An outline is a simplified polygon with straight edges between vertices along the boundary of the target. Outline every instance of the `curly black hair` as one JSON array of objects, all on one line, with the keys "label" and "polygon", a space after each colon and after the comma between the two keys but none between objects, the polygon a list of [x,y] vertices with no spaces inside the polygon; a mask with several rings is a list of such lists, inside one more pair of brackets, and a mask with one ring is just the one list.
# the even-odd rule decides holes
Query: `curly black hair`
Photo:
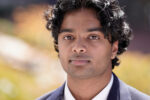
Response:
[{"label": "curly black hair", "polygon": [[[107,38],[112,45],[115,41],[117,41],[119,42],[118,46],[119,44],[117,55],[119,55],[126,51],[128,46],[131,39],[131,29],[128,24],[126,20],[126,16],[123,10],[120,6],[118,1],[116,0],[58,0],[55,6],[51,9],[47,11],[45,15],[47,22],[47,29],[50,30],[51,30],[53,38],[54,38],[55,49],[58,53],[59,51],[57,47],[58,43],[58,36],[60,32],[60,28],[65,14],[68,12],[82,8],[90,8],[95,10],[97,14],[97,17],[101,24],[104,31],[104,35],[106,39]],[[118,57],[115,57],[112,61],[112,69],[114,69],[114,67],[119,65],[120,63]],[[111,36],[111,39],[108,38]]]}]

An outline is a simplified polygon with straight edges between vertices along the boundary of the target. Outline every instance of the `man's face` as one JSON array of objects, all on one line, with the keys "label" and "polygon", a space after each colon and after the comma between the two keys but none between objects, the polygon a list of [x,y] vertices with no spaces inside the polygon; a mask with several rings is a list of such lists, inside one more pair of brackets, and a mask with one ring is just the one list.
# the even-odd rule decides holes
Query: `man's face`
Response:
[{"label": "man's face", "polygon": [[78,78],[89,78],[94,77],[101,76],[104,74],[110,74],[112,69],[111,61],[115,56],[117,52],[118,48],[118,42],[113,43],[115,44],[110,44],[108,40],[104,38],[104,34],[101,30],[102,27],[99,21],[96,16],[96,12],[94,10],[90,9],[83,9],[76,10],[65,14],[60,30],[60,33],[58,37],[58,43],[59,57],[62,65],[68,76]]}]

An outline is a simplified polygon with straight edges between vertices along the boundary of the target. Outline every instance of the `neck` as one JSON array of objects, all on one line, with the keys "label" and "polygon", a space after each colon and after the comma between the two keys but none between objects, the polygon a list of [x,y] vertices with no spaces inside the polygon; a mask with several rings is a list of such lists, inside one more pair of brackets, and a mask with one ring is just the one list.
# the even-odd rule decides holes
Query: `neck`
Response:
[{"label": "neck", "polygon": [[77,100],[90,100],[94,97],[106,87],[110,81],[112,73],[108,73],[110,74],[106,74],[99,76],[91,78],[81,79],[79,78],[75,78],[68,75],[67,77],[68,79],[67,84],[68,82],[68,86],[72,94],[75,98]]}]

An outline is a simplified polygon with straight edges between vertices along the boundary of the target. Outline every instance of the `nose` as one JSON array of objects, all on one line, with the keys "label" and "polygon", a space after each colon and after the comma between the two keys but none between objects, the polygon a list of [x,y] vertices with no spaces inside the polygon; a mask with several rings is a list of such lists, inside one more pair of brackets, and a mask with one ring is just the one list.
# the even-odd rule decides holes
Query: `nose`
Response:
[{"label": "nose", "polygon": [[79,41],[76,42],[72,49],[72,52],[80,54],[78,53],[85,53],[86,51],[86,47],[84,43],[79,40]]}]

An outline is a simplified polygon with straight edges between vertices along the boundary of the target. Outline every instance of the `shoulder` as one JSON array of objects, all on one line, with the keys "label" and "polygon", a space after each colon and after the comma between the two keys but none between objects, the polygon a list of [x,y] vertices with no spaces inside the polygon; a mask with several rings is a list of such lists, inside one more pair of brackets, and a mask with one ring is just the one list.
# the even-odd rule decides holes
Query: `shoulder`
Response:
[{"label": "shoulder", "polygon": [[62,100],[64,93],[65,82],[61,87],[57,88],[57,89],[45,94],[45,95],[42,96],[36,99],[37,100]]},{"label": "shoulder", "polygon": [[126,100],[145,100],[150,100],[150,96],[147,95],[132,87],[128,85],[120,80],[119,79],[120,87],[120,95],[122,99],[120,100],[125,100],[124,98],[126,98]]},{"label": "shoulder", "polygon": [[128,86],[129,91],[131,95],[131,98],[134,100],[150,100],[150,96],[147,95],[141,92],[134,88],[130,86]]},{"label": "shoulder", "polygon": [[53,93],[57,91],[57,90],[58,89],[54,90],[45,94],[42,96],[36,99],[37,100],[47,100],[47,98],[49,98],[52,94],[53,96]]}]

